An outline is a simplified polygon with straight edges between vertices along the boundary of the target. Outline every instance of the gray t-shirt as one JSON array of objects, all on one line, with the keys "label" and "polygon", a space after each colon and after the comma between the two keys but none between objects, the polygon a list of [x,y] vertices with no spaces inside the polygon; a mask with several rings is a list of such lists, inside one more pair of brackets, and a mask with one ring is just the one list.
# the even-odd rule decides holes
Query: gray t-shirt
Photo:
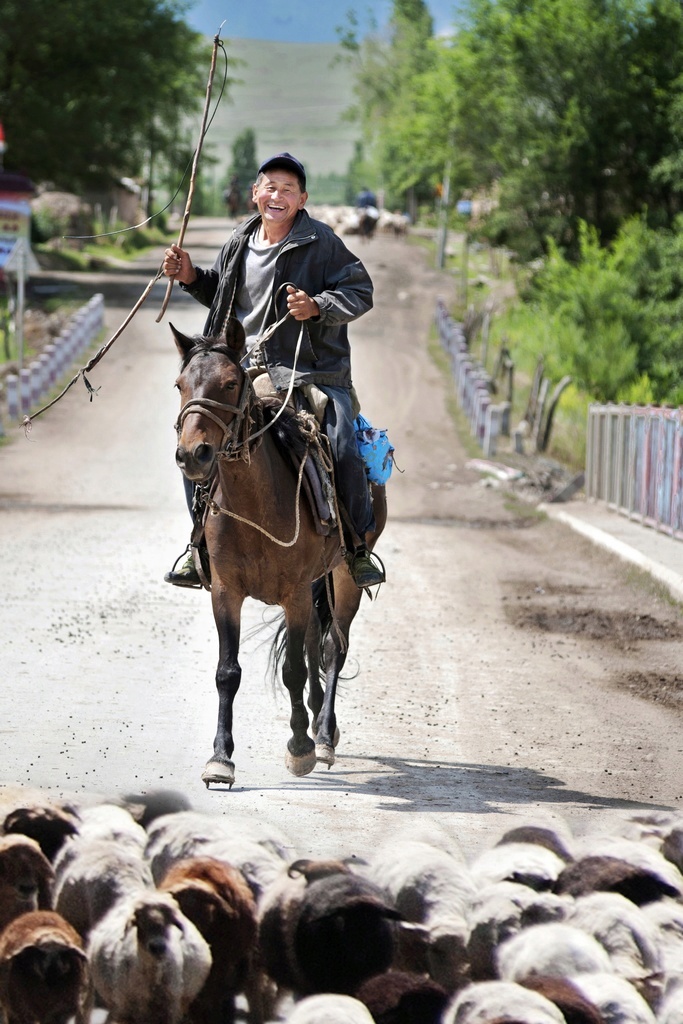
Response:
[{"label": "gray t-shirt", "polygon": [[[276,260],[289,235],[279,243],[271,244],[260,240],[260,227],[248,239],[238,282],[233,312],[236,318],[240,320],[245,330],[247,351],[251,350],[262,333],[266,316],[270,305]],[[287,308],[283,305],[283,311]]]}]

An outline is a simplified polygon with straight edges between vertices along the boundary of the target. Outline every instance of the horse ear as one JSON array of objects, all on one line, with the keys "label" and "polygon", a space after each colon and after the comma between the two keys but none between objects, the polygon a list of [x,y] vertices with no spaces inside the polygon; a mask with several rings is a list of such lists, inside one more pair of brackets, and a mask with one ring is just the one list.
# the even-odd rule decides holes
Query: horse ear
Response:
[{"label": "horse ear", "polygon": [[239,353],[245,345],[246,337],[242,323],[234,317],[230,317],[227,322],[225,328],[225,339],[227,347],[232,351]]},{"label": "horse ear", "polygon": [[172,323],[169,324],[173,334],[176,346],[182,358],[186,356],[196,343],[194,339],[188,337],[176,329]]}]

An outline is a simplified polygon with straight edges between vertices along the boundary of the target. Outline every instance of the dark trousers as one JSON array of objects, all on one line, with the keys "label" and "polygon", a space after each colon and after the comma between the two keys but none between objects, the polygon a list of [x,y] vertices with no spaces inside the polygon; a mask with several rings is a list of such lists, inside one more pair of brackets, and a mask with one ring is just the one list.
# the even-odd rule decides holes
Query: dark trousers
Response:
[{"label": "dark trousers", "polygon": [[356,533],[363,541],[367,532],[375,529],[375,523],[368,480],[363,462],[358,451],[350,390],[342,387],[317,386],[328,398],[323,421],[323,429],[330,441],[335,468],[337,491]]}]

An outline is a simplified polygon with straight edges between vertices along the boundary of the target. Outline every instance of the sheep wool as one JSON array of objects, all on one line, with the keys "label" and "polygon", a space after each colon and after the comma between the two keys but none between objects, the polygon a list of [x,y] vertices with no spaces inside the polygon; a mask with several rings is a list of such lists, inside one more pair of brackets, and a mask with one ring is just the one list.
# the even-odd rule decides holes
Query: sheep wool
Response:
[{"label": "sheep wool", "polygon": [[607,1024],[657,1024],[654,1013],[636,989],[626,980],[615,974],[592,973],[580,975],[570,979],[579,991],[596,1006]]},{"label": "sheep wool", "polygon": [[542,976],[564,977],[587,972],[608,972],[612,969],[608,953],[597,940],[580,929],[563,923],[550,923],[531,926],[524,929],[501,945],[497,951],[496,958],[499,974],[502,979],[522,983],[526,978]]},{"label": "sheep wool", "polygon": [[65,1024],[73,1018],[76,1024],[86,1024],[92,1004],[89,967],[80,937],[66,921],[53,911],[34,911],[19,916],[6,927],[0,936],[0,1006],[7,1024],[33,1024],[37,1021],[53,1024]]},{"label": "sheep wool", "polygon": [[443,1024],[488,1024],[492,1021],[523,1021],[527,1024],[566,1024],[564,1016],[555,1004],[541,995],[513,982],[497,981],[486,981],[472,984],[456,995],[443,1014]]},{"label": "sheep wool", "polygon": [[87,947],[95,989],[110,1013],[111,1019],[129,1024],[178,1024],[186,1014],[189,1006],[202,989],[211,968],[211,955],[209,947],[194,925],[183,915],[174,899],[170,895],[160,892],[119,900],[93,930]]},{"label": "sheep wool", "polygon": [[287,1018],[286,1024],[373,1024],[373,1018],[363,1003],[350,996],[334,994],[321,994],[304,998],[294,1008],[292,1012]]}]

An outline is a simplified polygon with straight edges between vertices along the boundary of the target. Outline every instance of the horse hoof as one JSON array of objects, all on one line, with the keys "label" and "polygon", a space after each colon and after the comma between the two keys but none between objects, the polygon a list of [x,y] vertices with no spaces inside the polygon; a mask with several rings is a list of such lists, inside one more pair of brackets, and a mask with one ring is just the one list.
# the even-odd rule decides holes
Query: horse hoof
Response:
[{"label": "horse hoof", "polygon": [[288,749],[285,757],[285,764],[288,771],[295,776],[300,777],[310,774],[313,770],[316,764],[316,752],[314,748],[306,754],[299,756],[294,756]]},{"label": "horse hoof", "polygon": [[[334,735],[332,741],[332,745],[335,749],[337,747],[340,741],[340,732],[338,727],[335,727]],[[314,740],[317,740],[317,731],[314,727],[312,733]]]},{"label": "horse hoof", "polygon": [[325,744],[321,743],[316,745],[315,751],[317,763],[326,764],[329,770],[335,762],[335,754],[334,747],[329,744]]},{"label": "horse hoof", "polygon": [[231,789],[235,779],[235,772],[234,763],[231,761],[224,763],[211,760],[206,765],[202,773],[201,777],[208,789],[211,784],[220,785],[226,785]]}]

